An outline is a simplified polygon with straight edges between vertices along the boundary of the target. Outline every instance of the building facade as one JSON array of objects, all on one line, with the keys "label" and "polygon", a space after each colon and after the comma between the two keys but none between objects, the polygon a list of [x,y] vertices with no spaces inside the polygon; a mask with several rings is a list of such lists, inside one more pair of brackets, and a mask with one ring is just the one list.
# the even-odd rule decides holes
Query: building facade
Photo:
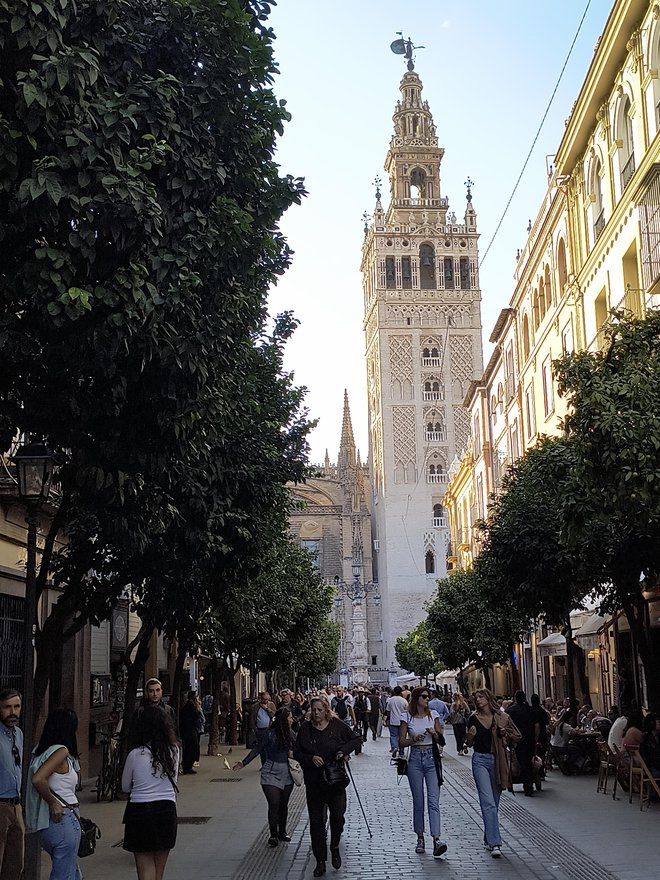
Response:
[{"label": "building facade", "polygon": [[442,150],[428,102],[422,98],[422,83],[416,72],[409,68],[400,83],[401,95],[393,115],[394,131],[385,162],[390,194],[388,209],[383,208],[378,178],[373,222],[366,227],[362,259],[369,426],[375,558],[382,597],[384,666],[395,662],[395,641],[424,619],[424,603],[431,596],[438,578],[444,576],[448,525],[442,503],[452,459],[466,446],[469,433],[468,414],[462,402],[472,380],[482,374],[482,355],[477,222],[469,179],[464,216],[459,220],[441,191]]},{"label": "building facade", "polygon": [[335,679],[346,684],[386,683],[389,679],[389,671],[384,664],[380,595],[380,586],[374,576],[372,560],[371,489],[368,466],[363,463],[355,445],[348,398],[345,392],[340,446],[336,464],[331,464],[327,452],[324,464],[319,467],[319,475],[291,489],[300,506],[290,514],[290,527],[293,534],[310,553],[321,575],[337,588],[333,616],[340,628],[341,639]]},{"label": "building facade", "polygon": [[[485,373],[466,398],[471,430],[470,453],[455,464],[445,500],[452,533],[452,551],[465,536],[469,545],[454,553],[453,565],[469,564],[478,551],[471,513],[498,491],[502,472],[541,437],[560,434],[566,403],[557,393],[552,361],[575,350],[602,349],[614,309],[641,317],[660,302],[660,5],[646,0],[617,0],[613,6],[584,82],[569,117],[548,180],[547,192],[517,258],[510,306],[502,311],[489,340],[496,346]],[[627,680],[634,681],[638,698],[644,703],[643,673],[633,654],[626,620],[618,614],[613,621],[603,623],[600,633],[576,631],[576,642],[584,641],[587,663],[584,682],[593,703],[605,709],[616,700],[620,667],[625,667]],[[523,682],[559,699],[566,693],[565,655],[547,632],[542,630],[517,647]],[[658,630],[660,598],[650,594],[650,616]]]}]

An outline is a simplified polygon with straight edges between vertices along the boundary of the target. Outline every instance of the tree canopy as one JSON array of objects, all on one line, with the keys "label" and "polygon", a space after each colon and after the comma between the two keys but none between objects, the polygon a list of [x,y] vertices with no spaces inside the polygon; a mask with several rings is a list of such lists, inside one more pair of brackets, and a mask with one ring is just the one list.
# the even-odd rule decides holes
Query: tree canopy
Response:
[{"label": "tree canopy", "polygon": [[[308,422],[301,407],[302,393],[282,371],[282,348],[295,323],[285,315],[269,337],[265,305],[268,288],[289,265],[290,251],[277,226],[282,213],[305,194],[301,180],[279,174],[272,151],[289,113],[273,93],[272,33],[265,24],[270,4],[256,0],[169,2],[162,0],[40,3],[0,0],[0,391],[0,448],[7,450],[16,435],[41,436],[61,455],[59,506],[45,544],[39,584],[52,577],[63,593],[37,641],[41,677],[49,675],[49,650],[87,620],[99,619],[127,585],[161,610],[181,594],[181,584],[200,587],[202,607],[210,590],[222,593],[224,570],[241,570],[251,555],[265,510],[285,511],[284,483],[304,476]],[[65,532],[67,547],[57,550],[56,538]],[[188,594],[188,605],[195,608],[199,598]]]},{"label": "tree canopy", "polygon": [[397,639],[395,646],[396,659],[400,667],[420,677],[426,677],[437,674],[445,668],[443,664],[435,654],[429,640],[429,626],[427,621],[422,621],[412,631]]}]

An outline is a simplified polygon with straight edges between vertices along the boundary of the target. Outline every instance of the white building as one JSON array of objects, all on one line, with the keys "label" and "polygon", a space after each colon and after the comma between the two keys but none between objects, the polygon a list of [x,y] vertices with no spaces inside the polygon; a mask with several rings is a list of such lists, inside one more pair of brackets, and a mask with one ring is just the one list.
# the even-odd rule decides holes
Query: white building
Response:
[{"label": "white building", "polygon": [[382,597],[384,666],[393,662],[395,641],[425,618],[424,603],[433,593],[437,579],[445,576],[448,532],[442,501],[448,479],[448,465],[467,443],[469,432],[468,412],[462,404],[472,380],[483,371],[478,263],[478,233],[469,180],[464,217],[459,220],[441,193],[440,171],[443,155],[427,100],[422,99],[422,82],[411,68],[403,77],[393,119],[395,128],[385,163],[390,185],[390,203],[384,211],[378,184],[372,225],[366,229],[362,263],[364,294],[371,474],[373,487],[374,558]]}]

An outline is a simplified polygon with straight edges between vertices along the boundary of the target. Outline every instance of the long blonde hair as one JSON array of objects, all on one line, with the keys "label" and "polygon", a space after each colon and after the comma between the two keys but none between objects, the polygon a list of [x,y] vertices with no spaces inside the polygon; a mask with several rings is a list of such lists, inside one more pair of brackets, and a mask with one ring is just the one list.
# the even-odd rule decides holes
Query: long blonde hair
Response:
[{"label": "long blonde hair", "polygon": [[461,692],[456,691],[453,696],[452,705],[460,709],[467,707],[467,704]]},{"label": "long blonde hair", "polygon": [[487,699],[489,707],[494,714],[500,714],[500,707],[497,702],[495,695],[487,688],[478,688],[474,693],[475,698],[480,694],[484,696]]}]

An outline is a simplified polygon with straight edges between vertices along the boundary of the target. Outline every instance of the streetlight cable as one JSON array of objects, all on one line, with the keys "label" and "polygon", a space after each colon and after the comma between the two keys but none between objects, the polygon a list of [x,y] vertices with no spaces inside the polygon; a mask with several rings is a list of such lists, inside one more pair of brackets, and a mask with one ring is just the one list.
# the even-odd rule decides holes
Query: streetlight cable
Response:
[{"label": "streetlight cable", "polygon": [[491,239],[479,263],[479,267],[482,266],[497,236],[526,169],[552,104],[582,27],[592,1],[588,0],[581,19],[549,101],[540,123],[533,141],[518,177],[513,189]]}]

